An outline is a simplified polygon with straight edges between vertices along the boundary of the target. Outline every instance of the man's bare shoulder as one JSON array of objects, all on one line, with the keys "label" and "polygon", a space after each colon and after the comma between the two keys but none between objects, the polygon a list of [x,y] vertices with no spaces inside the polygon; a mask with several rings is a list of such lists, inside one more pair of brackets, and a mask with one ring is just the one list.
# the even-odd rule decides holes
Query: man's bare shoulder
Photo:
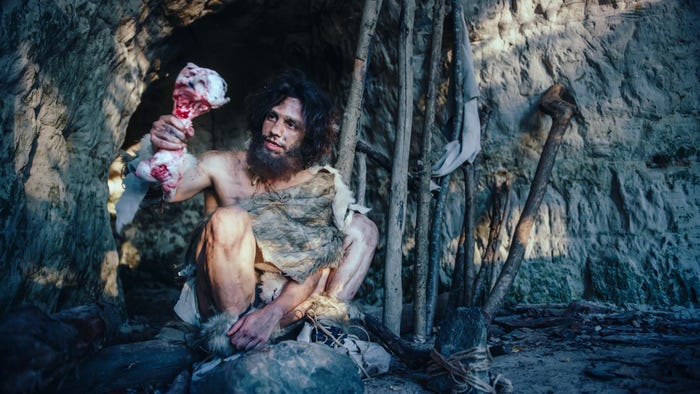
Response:
[{"label": "man's bare shoulder", "polygon": [[247,167],[246,160],[246,151],[225,151],[214,150],[205,152],[199,156],[199,164],[207,169],[215,170],[218,169],[224,169],[228,170],[235,169],[243,169]]},{"label": "man's bare shoulder", "polygon": [[209,174],[213,179],[234,178],[242,176],[247,176],[246,152],[242,151],[222,151],[212,150],[204,153],[199,156],[198,163],[200,170]]}]

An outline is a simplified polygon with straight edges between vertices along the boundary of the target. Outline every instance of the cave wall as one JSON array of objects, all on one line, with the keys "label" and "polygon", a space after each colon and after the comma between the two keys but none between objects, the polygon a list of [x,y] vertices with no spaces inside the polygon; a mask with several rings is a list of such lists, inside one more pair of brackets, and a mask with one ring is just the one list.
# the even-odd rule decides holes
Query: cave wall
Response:
[{"label": "cave wall", "polygon": [[[662,305],[697,303],[700,289],[699,240],[698,153],[700,97],[697,93],[699,78],[700,46],[692,37],[698,36],[698,5],[688,1],[487,1],[463,2],[481,95],[480,107],[485,123],[478,174],[477,261],[486,245],[492,184],[495,178],[506,177],[512,181],[510,217],[499,245],[498,260],[505,261],[510,238],[526,198],[551,120],[537,111],[537,102],[544,91],[555,82],[565,83],[580,109],[567,131],[521,269],[510,297],[514,302],[565,302],[585,298],[619,303],[636,303]],[[371,60],[362,135],[372,146],[390,157],[397,104],[396,51],[399,5],[385,1]],[[430,25],[429,3],[424,3],[416,17],[414,68],[417,106],[412,153],[418,157]],[[440,278],[444,290],[449,284],[463,215],[461,174],[454,175],[443,233],[447,240]],[[371,217],[381,223],[384,219],[389,186],[388,173],[374,165],[369,199],[374,209]],[[413,259],[415,212],[409,209],[405,243],[405,284],[411,281],[410,264]],[[440,104],[438,121],[444,129],[450,115]],[[443,50],[448,50],[452,40],[448,19]],[[373,274],[368,283],[379,290],[382,282]],[[441,132],[432,134],[437,147],[445,142]],[[445,63],[443,81],[449,77]]]},{"label": "cave wall", "polygon": [[[477,260],[486,242],[491,191],[494,178],[507,177],[512,181],[510,218],[500,243],[498,258],[503,262],[551,121],[536,110],[540,95],[556,81],[567,85],[580,110],[567,132],[511,300],[531,302],[564,302],[585,298],[621,303],[681,304],[698,302],[699,279],[698,258],[698,151],[698,46],[688,33],[698,31],[698,7],[688,1],[589,1],[585,2],[497,1],[464,2],[481,93],[481,113],[488,113],[479,165]],[[293,53],[283,56],[312,71],[313,76],[342,101],[348,86],[349,60],[353,55],[360,5],[339,7],[314,1],[303,16],[323,8],[323,17],[311,16],[311,21],[297,15],[295,27],[282,27],[283,37],[298,43]],[[400,3],[385,0],[372,47],[360,137],[385,156],[391,158],[397,103],[396,49]],[[431,19],[431,1],[419,2],[414,36],[415,110],[413,158],[419,153]],[[443,232],[447,240],[440,278],[444,289],[449,285],[463,211],[461,174],[457,173],[450,187],[449,206]],[[371,218],[383,228],[389,195],[389,172],[370,159],[368,196]],[[384,237],[361,295],[370,304],[381,300]],[[448,17],[443,48],[444,59],[438,121],[445,129],[450,115],[445,106],[452,34]],[[415,208],[408,210],[404,252],[405,284],[410,287],[414,250]],[[268,28],[256,29],[242,22],[227,40],[239,41],[241,31],[256,30],[246,40],[256,39],[258,49],[270,41]],[[232,137],[215,131],[208,140],[216,149],[244,145],[241,140],[225,146]],[[204,18],[191,34],[207,42],[211,27]],[[435,158],[446,139],[440,132],[434,132]],[[241,128],[218,118],[222,133]],[[234,61],[221,69],[246,70]],[[183,57],[199,56],[196,51],[183,51]],[[159,256],[144,257],[144,261],[159,261]],[[255,80],[261,74],[251,70]]]},{"label": "cave wall", "polygon": [[[246,129],[243,107],[244,97],[275,72],[290,67],[302,68],[327,90],[338,106],[342,106],[353,62],[348,61],[354,51],[358,27],[361,19],[362,4],[347,2],[340,3],[326,0],[305,0],[290,2],[273,2],[264,6],[243,1],[234,2],[219,12],[206,16],[182,29],[176,29],[170,37],[163,41],[164,55],[160,57],[157,77],[143,93],[141,102],[129,122],[123,147],[128,150],[146,133],[155,119],[172,108],[171,97],[175,76],[188,61],[217,70],[227,82],[229,103],[194,120],[195,135],[189,143],[188,150],[195,154],[212,149],[243,149],[250,137]],[[129,272],[137,276],[133,282],[150,277],[178,287],[177,268],[181,263],[193,227],[202,219],[203,199],[198,197],[181,203],[145,207],[135,216],[134,224],[116,237],[122,265],[131,267]],[[122,192],[118,163],[114,163],[109,210],[114,214],[114,203]]]},{"label": "cave wall", "polygon": [[[0,153],[0,242],[3,270],[0,285],[0,311],[26,301],[54,309],[99,298],[120,301],[116,264],[129,262],[125,256],[167,266],[179,260],[190,225],[199,219],[199,204],[167,207],[164,213],[146,210],[131,230],[114,240],[107,208],[109,168],[119,149],[133,144],[159,114],[169,110],[173,74],[189,60],[219,70],[230,83],[233,102],[197,122],[193,151],[243,145],[239,107],[244,93],[270,71],[285,65],[304,67],[342,103],[347,91],[362,2],[302,1],[298,2],[232,1],[55,1],[3,1],[0,17],[0,70],[2,139]],[[512,298],[531,303],[589,298],[620,303],[684,304],[698,302],[699,278],[698,123],[698,7],[690,0],[510,1],[484,0],[464,2],[482,95],[479,105],[489,112],[479,166],[479,221],[477,250],[484,248],[491,179],[499,173],[513,177],[511,218],[500,248],[501,259],[524,201],[550,121],[536,112],[537,98],[555,81],[568,86],[580,109],[566,135]],[[396,55],[399,3],[385,0],[372,49],[360,137],[390,158],[397,100]],[[419,1],[415,32],[416,117],[414,139],[419,139],[431,18],[431,1]],[[447,286],[463,209],[459,175],[450,186],[449,211],[443,232],[449,240],[443,261],[442,282]],[[370,160],[368,203],[373,209],[369,216],[383,226],[388,190],[388,172]],[[364,293],[370,301],[381,299],[382,242]],[[414,213],[409,211],[405,247],[407,283],[413,256]],[[435,132],[436,157],[445,137]],[[444,54],[449,59],[450,32],[445,34]],[[446,125],[448,115],[441,104],[439,121]],[[448,60],[442,74],[448,77]]]},{"label": "cave wall", "polygon": [[101,299],[121,304],[122,298],[116,273],[118,257],[106,207],[108,168],[123,140],[129,119],[139,103],[161,40],[177,27],[191,23],[193,16],[199,17],[213,11],[216,5],[206,1],[160,3],[144,1],[10,1],[2,1],[0,13],[0,120],[3,129],[0,150],[0,260],[3,264],[0,278],[0,312],[23,303],[33,303],[48,311]]},{"label": "cave wall", "polygon": [[[567,301],[584,297],[618,303],[671,304],[697,303],[700,289],[700,241],[699,153],[697,148],[700,137],[700,98],[698,94],[700,46],[697,41],[699,8],[694,1],[620,1],[554,2],[522,1],[507,3],[491,1],[466,9],[474,25],[473,39],[483,101],[495,109],[484,137],[482,181],[500,170],[514,175],[512,228],[519,209],[523,205],[549,121],[533,113],[538,96],[555,81],[565,83],[580,109],[567,132],[555,166],[553,176],[532,235],[532,240],[513,293],[515,299],[531,302]],[[489,198],[482,188],[482,198]]]}]

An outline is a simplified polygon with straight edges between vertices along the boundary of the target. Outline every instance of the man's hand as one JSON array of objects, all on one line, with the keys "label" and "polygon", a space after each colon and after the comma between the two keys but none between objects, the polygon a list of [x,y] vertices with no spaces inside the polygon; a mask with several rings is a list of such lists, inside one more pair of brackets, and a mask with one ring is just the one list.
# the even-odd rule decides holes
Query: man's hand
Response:
[{"label": "man's hand", "polygon": [[162,115],[157,121],[153,122],[150,132],[150,139],[154,150],[164,149],[167,150],[180,150],[186,148],[186,139],[194,134],[191,126],[187,127],[180,119],[173,115]]},{"label": "man's hand", "polygon": [[269,305],[262,309],[254,311],[244,316],[235,323],[226,333],[230,338],[231,343],[233,347],[239,350],[251,350],[264,344],[268,341],[274,330],[278,328],[282,313]]}]

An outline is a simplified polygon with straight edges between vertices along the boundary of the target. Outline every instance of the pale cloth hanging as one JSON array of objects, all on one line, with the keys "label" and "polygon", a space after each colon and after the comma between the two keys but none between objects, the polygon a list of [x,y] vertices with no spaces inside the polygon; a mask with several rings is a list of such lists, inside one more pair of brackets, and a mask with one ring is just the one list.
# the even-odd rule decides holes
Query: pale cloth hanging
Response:
[{"label": "pale cloth hanging", "polygon": [[463,79],[463,120],[461,127],[460,140],[454,140],[443,146],[444,153],[432,168],[432,177],[442,177],[452,172],[466,161],[472,164],[481,149],[480,138],[480,124],[478,112],[478,104],[479,90],[476,82],[474,68],[472,51],[467,32],[466,22],[462,14],[461,21],[462,25],[461,32]]}]

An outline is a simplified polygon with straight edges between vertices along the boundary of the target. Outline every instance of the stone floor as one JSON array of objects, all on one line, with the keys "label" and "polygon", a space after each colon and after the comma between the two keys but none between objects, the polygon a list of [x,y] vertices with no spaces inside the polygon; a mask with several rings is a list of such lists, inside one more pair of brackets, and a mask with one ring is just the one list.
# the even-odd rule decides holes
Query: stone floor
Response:
[{"label": "stone floor", "polygon": [[[570,305],[524,305],[516,307],[497,317],[489,330],[489,346],[493,359],[491,374],[500,374],[511,381],[515,393],[700,393],[700,311],[690,308],[676,308],[668,310],[653,310],[645,306],[623,307],[591,303],[575,303]],[[170,309],[163,306],[173,304],[179,294],[175,288],[142,281],[135,287],[131,278],[125,281],[131,328],[130,340],[145,339],[155,334],[164,323],[175,318]],[[389,373],[365,380],[365,393],[426,393],[424,371],[411,370],[394,358]],[[166,390],[167,388],[133,388],[130,393],[149,393]]]}]

